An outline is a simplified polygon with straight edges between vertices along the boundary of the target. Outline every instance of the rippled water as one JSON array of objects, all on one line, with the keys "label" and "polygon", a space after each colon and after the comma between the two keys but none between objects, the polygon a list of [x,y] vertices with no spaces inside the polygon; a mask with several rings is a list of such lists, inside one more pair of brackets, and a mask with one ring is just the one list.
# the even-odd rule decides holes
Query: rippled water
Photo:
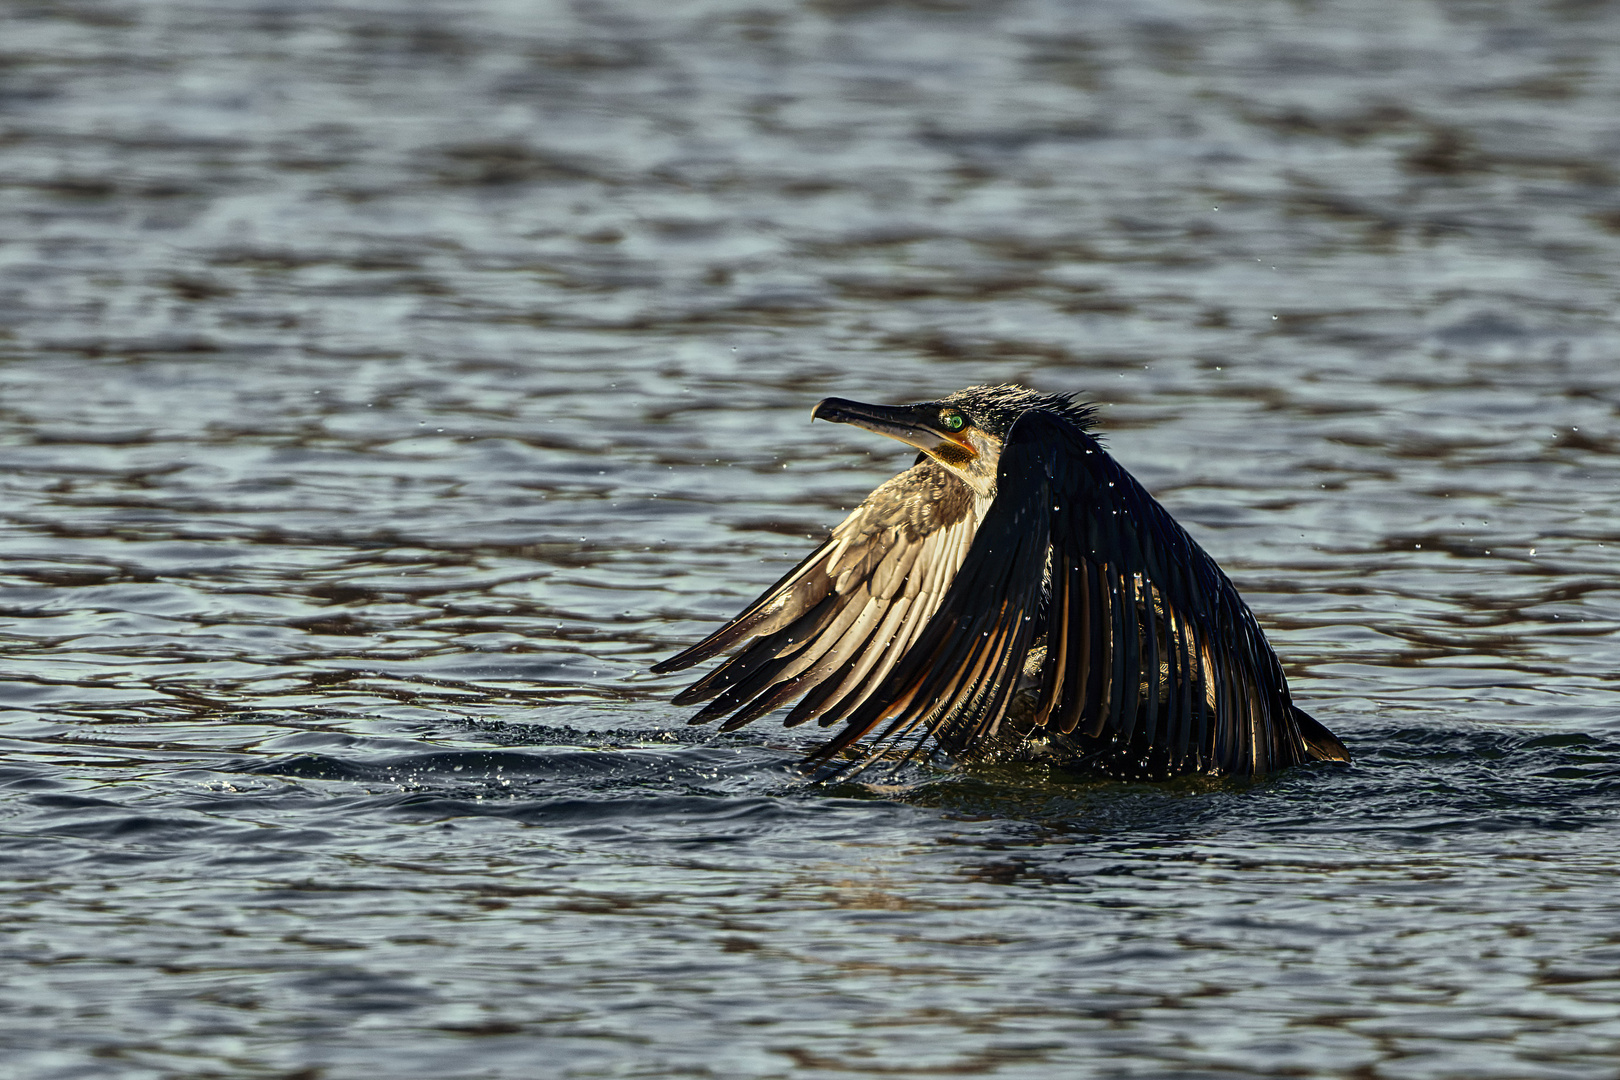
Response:
[{"label": "rippled water", "polygon": [[[1620,8],[1597,3],[923,2],[84,3],[10,4],[0,16],[0,889],[0,1054],[16,1077],[1080,1076],[1612,1077],[1620,1065],[1620,638],[1620,326]],[[1301,769],[1260,784],[1082,785],[1019,769],[914,775],[907,786],[805,789],[790,764],[814,734],[765,723],[719,738],[668,704],[680,680],[643,673],[768,584],[907,454],[858,431],[807,422],[818,397],[915,401],[983,380],[1018,380],[1100,401],[1113,449],[1233,574],[1284,658],[1297,696],[1358,755],[1350,769]]]}]

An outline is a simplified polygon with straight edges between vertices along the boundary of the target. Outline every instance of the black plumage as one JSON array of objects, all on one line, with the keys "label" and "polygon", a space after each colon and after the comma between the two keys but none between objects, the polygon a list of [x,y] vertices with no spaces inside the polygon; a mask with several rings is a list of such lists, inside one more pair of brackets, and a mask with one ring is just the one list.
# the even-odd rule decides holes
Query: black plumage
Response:
[{"label": "black plumage", "polygon": [[1254,776],[1313,759],[1349,760],[1340,741],[1293,703],[1280,665],[1246,604],[1214,561],[1104,449],[1091,432],[1092,410],[1068,398],[1014,386],[972,387],[935,402],[889,408],[827,398],[812,415],[889,434],[921,450],[917,463],[876,490],[815,551],[739,615],[693,647],[653,667],[657,674],[679,670],[736,648],[736,654],[675,698],[678,705],[709,701],[692,723],[722,718],[731,730],[799,698],[784,723],[844,724],[809,760],[826,763],[876,731],[867,761],[908,743],[911,754],[929,742],[958,760],[1040,759],[1108,776],[1158,778],[1190,773]]}]

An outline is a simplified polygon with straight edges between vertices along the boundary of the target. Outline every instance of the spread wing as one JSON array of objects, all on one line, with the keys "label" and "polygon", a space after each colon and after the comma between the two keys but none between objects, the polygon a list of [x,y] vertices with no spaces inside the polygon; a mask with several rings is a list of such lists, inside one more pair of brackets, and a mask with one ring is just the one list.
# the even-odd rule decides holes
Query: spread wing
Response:
[{"label": "spread wing", "polygon": [[[922,726],[952,755],[971,756],[998,740],[1029,732],[1077,755],[1129,756],[1145,773],[1167,775],[1190,772],[1254,775],[1313,758],[1348,759],[1342,744],[1292,702],[1279,663],[1231,581],[1160,505],[1083,430],[1057,416],[1032,410],[1010,429],[999,463],[998,492],[938,612],[883,683],[849,714],[845,728],[816,755],[824,761],[885,723],[877,742],[901,738]],[[1042,634],[1046,641],[1031,713],[1014,733],[1008,714],[1032,648]]]},{"label": "spread wing", "polygon": [[695,646],[651,668],[659,674],[683,669],[742,645],[740,652],[674,698],[680,706],[714,699],[690,720],[702,724],[729,714],[721,729],[733,730],[803,695],[784,723],[789,727],[817,718],[825,727],[849,716],[889,674],[932,617],[967,554],[975,531],[972,494],[966,485],[931,460],[925,460],[879,487],[833,532],[827,541],[737,616]]}]

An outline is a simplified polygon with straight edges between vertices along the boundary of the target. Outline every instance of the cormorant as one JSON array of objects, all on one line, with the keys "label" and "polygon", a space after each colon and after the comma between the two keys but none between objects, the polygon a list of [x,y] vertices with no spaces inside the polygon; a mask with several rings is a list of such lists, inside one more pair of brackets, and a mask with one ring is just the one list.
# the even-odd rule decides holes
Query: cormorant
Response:
[{"label": "cormorant", "polygon": [[724,720],[730,731],[798,698],[784,724],[845,725],[806,760],[826,764],[876,730],[863,766],[915,737],[903,761],[929,742],[956,760],[1042,760],[1095,775],[1145,779],[1191,774],[1255,777],[1309,760],[1349,760],[1344,744],[1292,702],[1280,663],[1230,579],[1134,478],[1111,458],[1091,431],[1095,408],[1068,396],[999,384],[966,388],[937,401],[887,407],[827,397],[811,417],[851,424],[897,439],[921,451],[913,466],[874,490],[814,552],[738,615],[701,642],[651,668],[656,674],[681,670],[737,647],[741,651],[674,698],[681,705],[714,699],[689,722]]}]

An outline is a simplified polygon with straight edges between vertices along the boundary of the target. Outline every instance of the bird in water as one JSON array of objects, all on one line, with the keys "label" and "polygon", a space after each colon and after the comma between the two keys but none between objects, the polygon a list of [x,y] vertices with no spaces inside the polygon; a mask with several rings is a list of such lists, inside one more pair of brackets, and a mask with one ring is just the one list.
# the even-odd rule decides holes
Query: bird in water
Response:
[{"label": "bird in water", "polygon": [[834,775],[886,758],[903,762],[927,746],[959,761],[1043,761],[1091,775],[1145,780],[1192,774],[1255,777],[1310,760],[1350,760],[1343,743],[1293,702],[1278,659],[1232,582],[1156,500],[1106,452],[1093,431],[1094,408],[1065,395],[999,385],[969,387],[937,401],[888,407],[829,397],[816,405],[811,417],[859,426],[920,450],[914,465],[874,490],[808,557],[734,618],[697,644],[651,668],[657,674],[679,671],[734,649],[736,654],[674,698],[679,705],[710,702],[690,720],[733,730],[793,701],[784,724],[844,725],[805,761],[826,766],[876,732]]}]

